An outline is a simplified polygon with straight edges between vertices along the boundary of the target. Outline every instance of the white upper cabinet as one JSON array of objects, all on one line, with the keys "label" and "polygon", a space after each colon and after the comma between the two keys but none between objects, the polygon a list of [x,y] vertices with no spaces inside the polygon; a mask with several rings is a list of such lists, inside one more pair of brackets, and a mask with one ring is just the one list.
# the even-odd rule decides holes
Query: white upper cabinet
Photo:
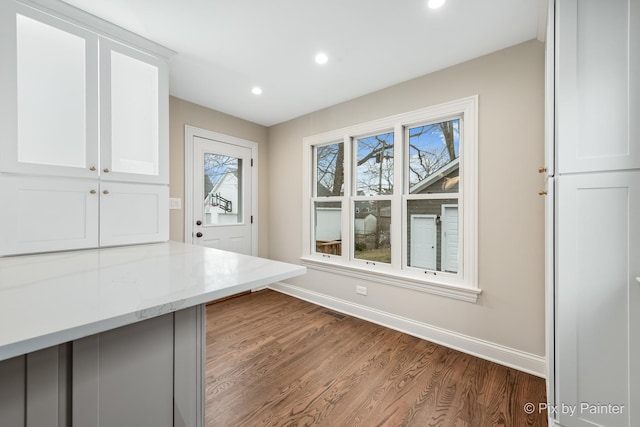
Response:
[{"label": "white upper cabinet", "polygon": [[168,122],[166,115],[168,98],[168,80],[166,62],[117,43],[100,39],[101,93],[101,178],[111,180],[137,181],[159,183],[168,183],[168,134],[162,125]]},{"label": "white upper cabinet", "polygon": [[2,29],[0,46],[3,62],[0,72],[2,141],[3,155],[0,159],[0,172],[106,179],[110,180],[162,184],[168,184],[168,75],[166,58],[114,41],[110,37],[87,30],[69,20],[54,17],[15,1],[6,1],[0,7]]},{"label": "white upper cabinet", "polygon": [[0,211],[0,256],[162,241],[168,240],[168,79],[167,60],[174,52],[57,0],[0,0],[0,158],[0,192],[6,204]]},{"label": "white upper cabinet", "polygon": [[634,24],[640,21],[640,0],[613,0],[604,2],[599,0],[568,0],[559,2],[556,11],[558,21],[563,24],[558,26],[556,37],[557,136],[563,142],[558,147],[557,172],[566,173],[640,168],[640,121],[636,119],[640,114],[640,86],[630,77],[640,75],[640,26]]},{"label": "white upper cabinet", "polygon": [[[97,36],[74,25],[24,6],[7,2],[1,10],[3,31],[0,43],[4,63],[0,82],[2,94],[1,134],[3,154],[0,158],[0,171],[78,177],[97,177],[98,155],[98,101]],[[15,10],[6,10],[13,5]]]}]

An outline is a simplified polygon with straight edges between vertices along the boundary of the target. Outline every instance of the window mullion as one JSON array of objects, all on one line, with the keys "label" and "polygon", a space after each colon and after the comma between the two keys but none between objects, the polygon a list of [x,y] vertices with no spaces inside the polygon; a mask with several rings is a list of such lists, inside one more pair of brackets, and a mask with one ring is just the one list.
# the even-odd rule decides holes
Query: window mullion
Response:
[{"label": "window mullion", "polygon": [[352,223],[351,219],[353,214],[353,205],[352,201],[353,189],[352,179],[354,175],[352,160],[353,147],[352,146],[352,138],[348,135],[343,136],[344,158],[344,189],[343,206],[341,222],[342,228],[342,261],[351,261],[353,252],[352,243]]},{"label": "window mullion", "polygon": [[400,270],[402,268],[404,255],[403,244],[404,239],[403,232],[402,205],[402,194],[405,186],[404,179],[405,155],[404,128],[401,123],[394,124],[394,189],[392,201],[392,211],[391,215],[392,219],[391,228],[391,254],[392,252],[391,264],[392,268]]}]

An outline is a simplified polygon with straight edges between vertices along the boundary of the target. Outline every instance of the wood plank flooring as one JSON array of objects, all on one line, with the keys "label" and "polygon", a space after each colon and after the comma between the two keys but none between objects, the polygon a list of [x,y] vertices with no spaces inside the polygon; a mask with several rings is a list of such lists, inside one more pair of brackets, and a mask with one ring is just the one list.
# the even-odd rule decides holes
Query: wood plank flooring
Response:
[{"label": "wood plank flooring", "polygon": [[330,427],[417,426],[515,426],[547,426],[546,413],[527,415],[523,409],[526,402],[545,402],[545,383],[542,379],[389,329],[269,290],[265,290],[207,306],[206,391],[206,427],[264,426],[326,426]]}]

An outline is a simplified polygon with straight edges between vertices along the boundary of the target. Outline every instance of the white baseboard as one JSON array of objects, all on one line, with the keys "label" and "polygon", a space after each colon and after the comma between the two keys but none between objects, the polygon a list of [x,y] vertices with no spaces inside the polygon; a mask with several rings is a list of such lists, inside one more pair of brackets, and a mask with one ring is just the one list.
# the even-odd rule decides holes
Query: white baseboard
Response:
[{"label": "white baseboard", "polygon": [[469,354],[487,360],[544,378],[546,370],[545,357],[535,355],[476,338],[465,335],[368,307],[284,283],[278,282],[268,286],[270,289],[377,324]]}]

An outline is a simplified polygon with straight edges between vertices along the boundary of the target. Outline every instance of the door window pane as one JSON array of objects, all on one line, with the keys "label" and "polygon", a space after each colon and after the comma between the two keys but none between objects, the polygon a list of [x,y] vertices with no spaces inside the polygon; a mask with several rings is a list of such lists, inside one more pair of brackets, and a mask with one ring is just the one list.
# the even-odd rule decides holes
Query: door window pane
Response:
[{"label": "door window pane", "polygon": [[242,219],[242,159],[228,156],[210,153],[204,153],[204,225],[219,225],[241,223]]},{"label": "door window pane", "polygon": [[388,195],[393,193],[393,174],[394,134],[392,132],[356,139],[356,157],[357,161],[356,174],[356,195],[361,196]]},{"label": "door window pane", "polygon": [[459,166],[460,148],[459,119],[430,124],[409,129],[409,193],[413,194],[442,193],[457,193],[459,188]]},{"label": "door window pane", "polygon": [[440,200],[407,200],[407,266],[430,270],[457,273],[459,256],[459,216],[457,199],[444,199]]},{"label": "door window pane", "polygon": [[342,215],[341,202],[314,202],[315,233],[315,248],[316,252],[320,253],[338,255],[342,255],[342,247],[341,216]]},{"label": "door window pane", "polygon": [[159,140],[158,68],[155,66],[112,50],[111,55],[111,131],[112,171],[151,175],[158,175],[159,171],[158,158]]},{"label": "door window pane", "polygon": [[344,143],[336,143],[317,147],[316,150],[316,172],[317,182],[316,195],[319,197],[332,196],[340,196],[344,194]]},{"label": "door window pane", "polygon": [[391,214],[391,200],[373,200],[371,201],[355,201],[354,210],[354,258],[377,262],[391,263],[391,238],[390,234]]},{"label": "door window pane", "polygon": [[16,18],[17,30],[17,100],[18,132],[18,162],[31,163],[84,168],[86,164],[86,96],[85,39],[24,16],[17,14]]}]

